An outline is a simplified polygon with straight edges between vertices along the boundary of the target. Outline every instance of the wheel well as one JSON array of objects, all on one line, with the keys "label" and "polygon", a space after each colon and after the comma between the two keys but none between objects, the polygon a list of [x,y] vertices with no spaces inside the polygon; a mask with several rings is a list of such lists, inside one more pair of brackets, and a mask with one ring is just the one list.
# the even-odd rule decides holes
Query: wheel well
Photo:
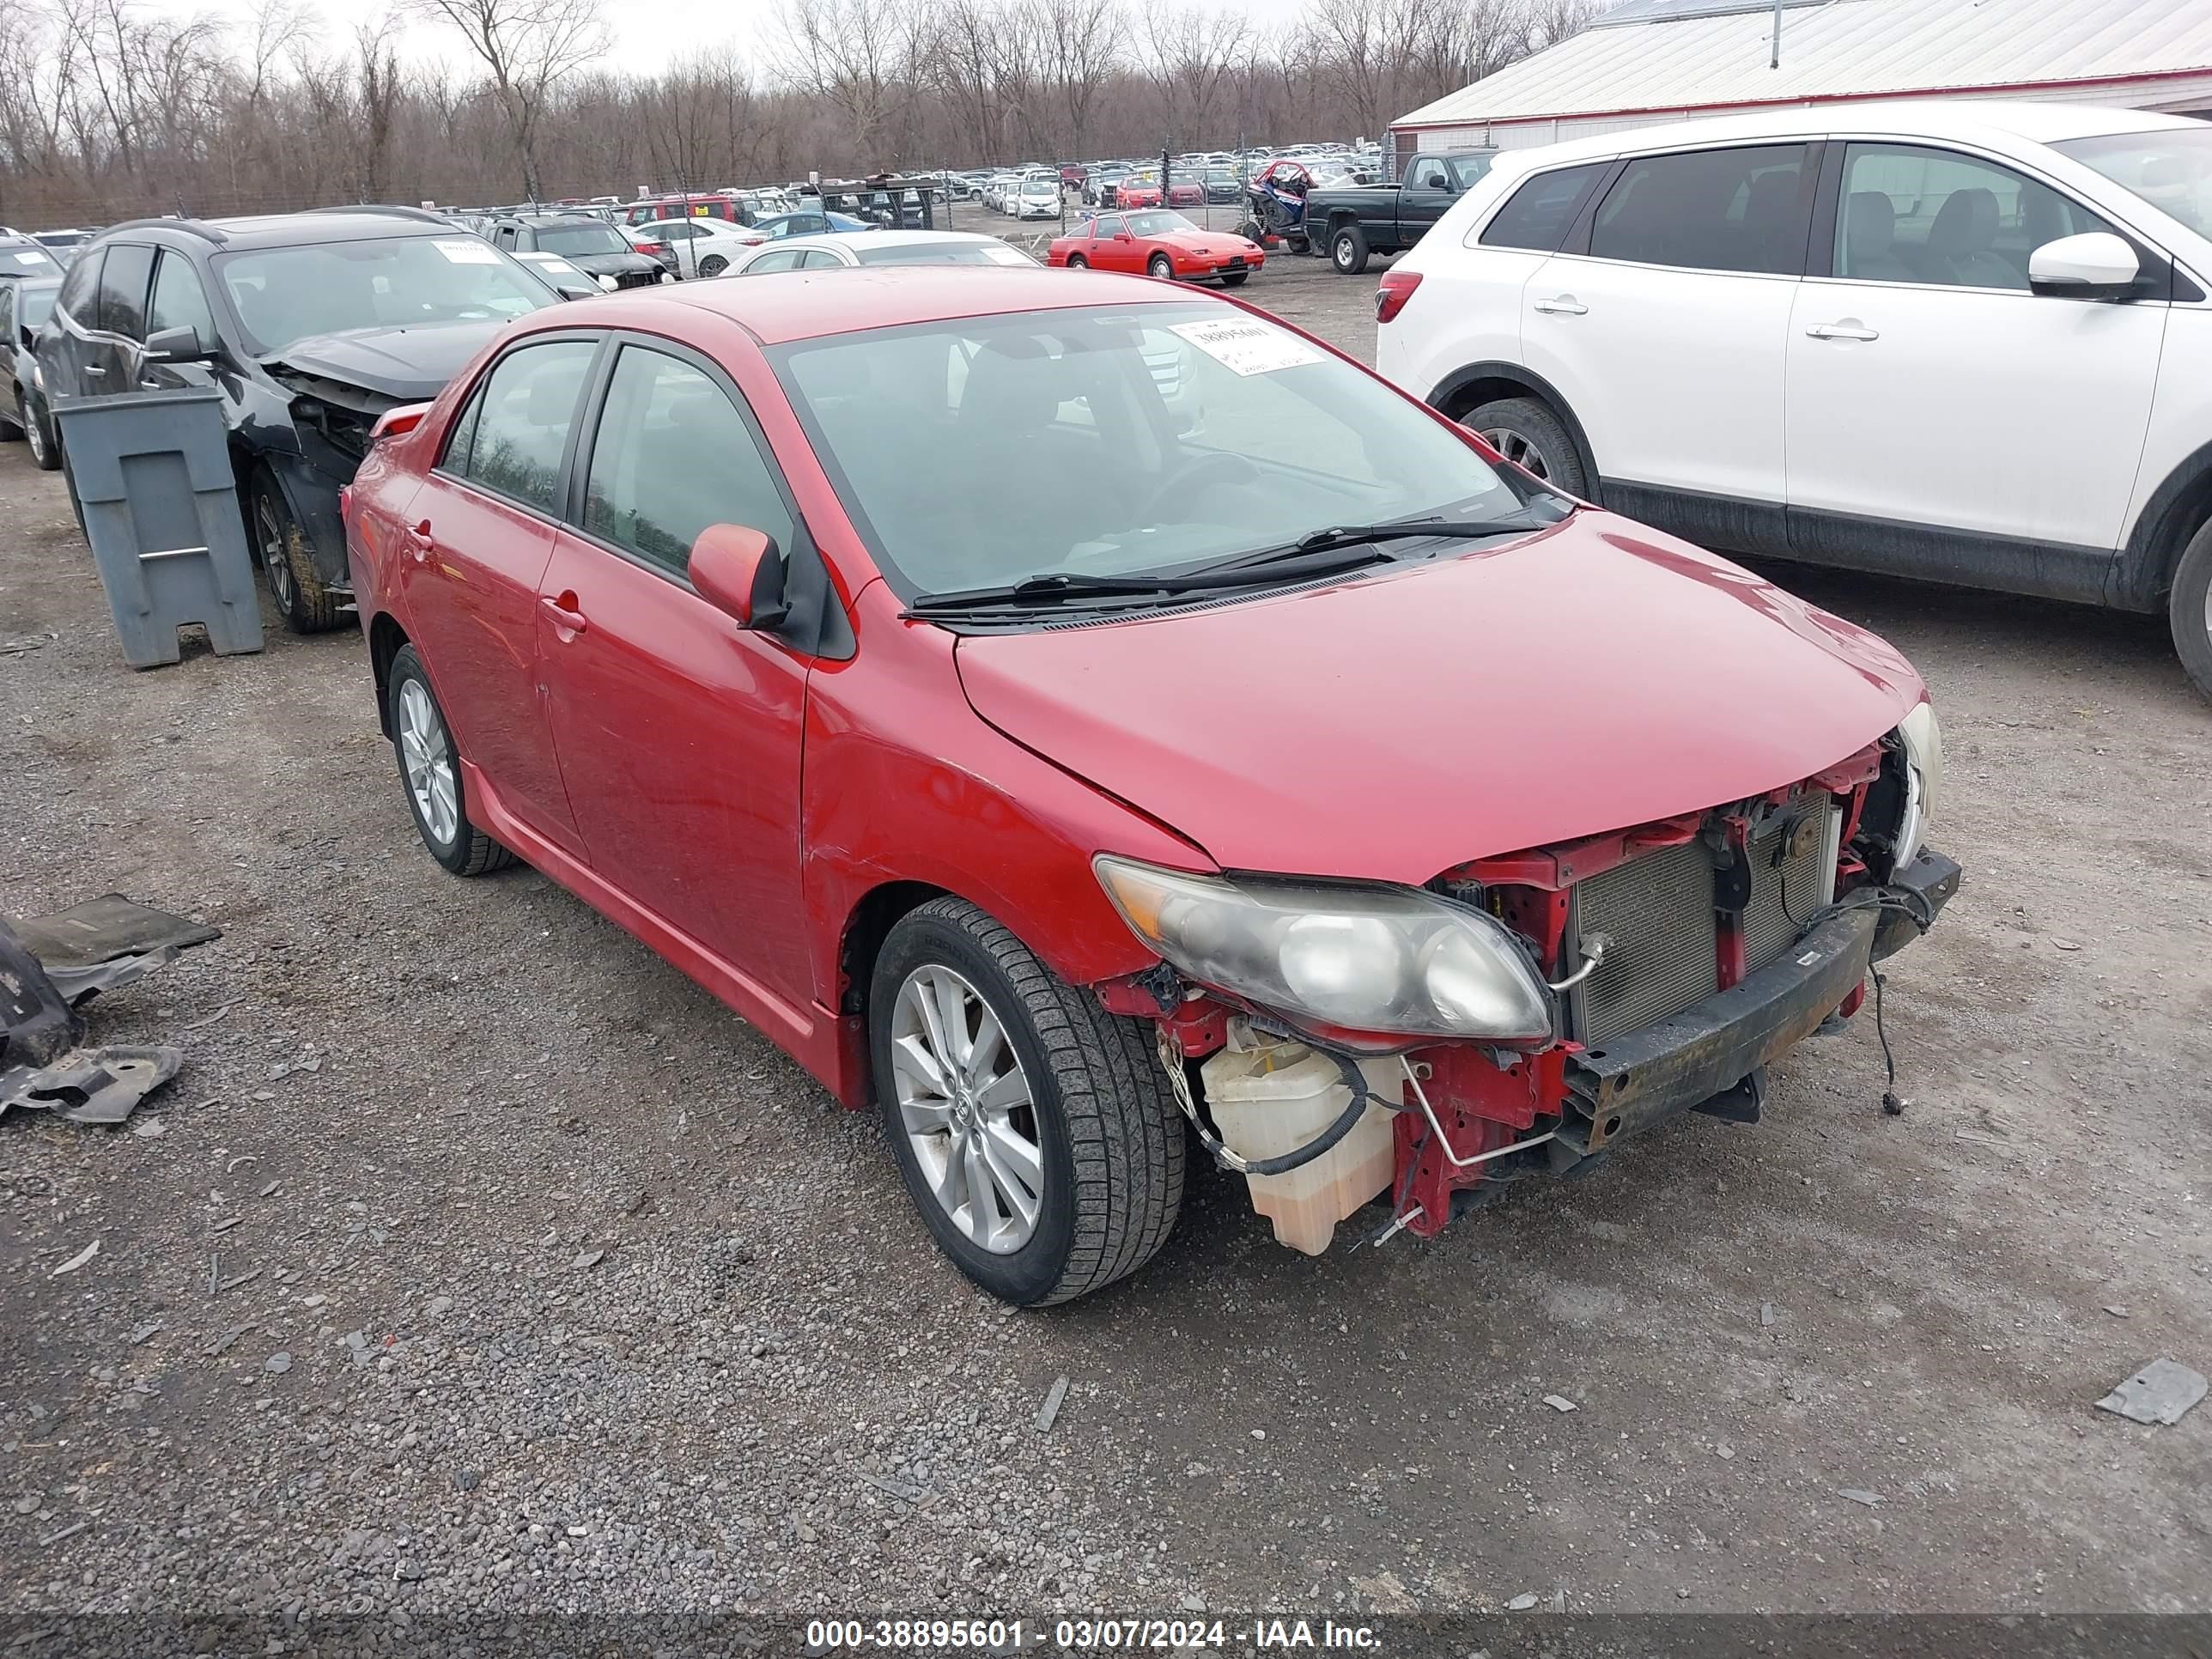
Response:
[{"label": "wheel well", "polygon": [[1541,404],[1562,423],[1576,447],[1592,500],[1598,495],[1600,475],[1586,434],[1578,418],[1560,396],[1535,376],[1516,374],[1509,365],[1486,365],[1448,380],[1429,398],[1431,406],[1455,421],[1462,420],[1470,411],[1486,403],[1505,398],[1529,398]]},{"label": "wheel well", "polygon": [[2197,473],[2159,513],[2149,537],[2151,581],[2148,596],[2160,605],[2166,602],[2182,558],[2191,540],[2212,519],[2212,467]]},{"label": "wheel well", "polygon": [[368,641],[376,694],[379,721],[387,738],[391,735],[387,696],[390,668],[399,650],[410,641],[404,631],[388,613],[379,612],[370,623]]},{"label": "wheel well", "polygon": [[1326,221],[1326,228],[1332,236],[1343,228],[1358,226],[1358,218],[1356,211],[1352,210],[1340,209],[1330,211]]},{"label": "wheel well", "polygon": [[848,919],[841,941],[839,1012],[855,1016],[865,1012],[872,971],[890,931],[910,911],[946,893],[947,890],[921,882],[897,881],[878,886],[863,896]]}]

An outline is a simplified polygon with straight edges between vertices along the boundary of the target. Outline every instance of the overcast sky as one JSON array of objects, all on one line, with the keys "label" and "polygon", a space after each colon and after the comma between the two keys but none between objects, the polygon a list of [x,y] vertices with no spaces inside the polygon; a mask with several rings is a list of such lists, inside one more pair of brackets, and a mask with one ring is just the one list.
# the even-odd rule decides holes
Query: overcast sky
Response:
[{"label": "overcast sky", "polygon": [[[773,33],[773,0],[735,0],[735,3],[704,4],[694,0],[609,0],[605,10],[613,45],[611,64],[625,70],[649,71],[672,64],[683,52],[724,40],[734,41],[747,58],[758,61],[764,36]],[[419,22],[410,25],[404,40],[404,54],[416,59],[443,58],[462,70],[475,64],[455,34]],[[250,0],[142,0],[148,9],[179,15],[213,15],[243,25],[253,9]],[[353,24],[368,9],[360,0],[305,0],[309,9],[321,17],[326,41],[333,46],[349,40]],[[1209,9],[1243,9],[1263,26],[1286,27],[1302,8],[1303,0],[1194,0]]]}]

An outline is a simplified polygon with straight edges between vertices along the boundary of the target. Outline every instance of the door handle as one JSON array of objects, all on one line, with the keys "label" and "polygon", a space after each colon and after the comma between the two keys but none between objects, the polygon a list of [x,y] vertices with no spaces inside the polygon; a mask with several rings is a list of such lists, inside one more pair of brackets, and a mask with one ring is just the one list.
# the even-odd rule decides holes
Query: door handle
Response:
[{"label": "door handle", "polygon": [[1588,307],[1576,301],[1571,295],[1565,295],[1548,299],[1540,299],[1533,302],[1532,309],[1543,313],[1580,315],[1587,313]]},{"label": "door handle", "polygon": [[579,600],[574,592],[564,592],[556,598],[550,596],[541,599],[541,604],[551,617],[556,628],[571,635],[586,631],[588,620],[579,608]]},{"label": "door handle", "polygon": [[104,377],[107,371],[103,365],[88,364],[83,367],[83,373],[89,376]]},{"label": "door handle", "polygon": [[1880,337],[1878,331],[1866,327],[1853,321],[1847,320],[1833,324],[1817,325],[1808,328],[1806,331],[1808,337],[1822,340],[1841,339],[1870,343]]},{"label": "door handle", "polygon": [[419,562],[425,562],[434,545],[430,521],[427,519],[406,528],[406,535],[416,559]]}]

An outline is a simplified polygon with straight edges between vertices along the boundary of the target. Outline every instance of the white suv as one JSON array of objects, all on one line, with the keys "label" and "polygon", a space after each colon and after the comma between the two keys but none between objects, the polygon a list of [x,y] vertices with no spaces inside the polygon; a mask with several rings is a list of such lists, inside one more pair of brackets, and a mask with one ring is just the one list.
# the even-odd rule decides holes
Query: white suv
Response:
[{"label": "white suv", "polygon": [[1563,488],[1710,546],[2169,615],[2183,665],[2212,694],[2212,125],[2133,111],[1958,100],[1801,110],[1659,127],[1506,154],[1381,281],[1376,365],[1384,374]]}]

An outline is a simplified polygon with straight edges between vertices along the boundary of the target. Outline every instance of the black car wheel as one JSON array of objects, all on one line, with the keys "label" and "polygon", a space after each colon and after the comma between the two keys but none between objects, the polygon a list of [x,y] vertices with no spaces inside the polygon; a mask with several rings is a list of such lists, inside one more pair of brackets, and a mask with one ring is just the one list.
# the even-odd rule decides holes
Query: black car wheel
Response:
[{"label": "black car wheel", "polygon": [[1341,227],[1333,234],[1330,243],[1331,257],[1335,268],[1340,274],[1357,275],[1364,271],[1369,263],[1369,247],[1363,231],[1355,224]]},{"label": "black car wheel", "polygon": [[474,877],[502,868],[514,861],[513,853],[469,822],[465,788],[456,748],[415,647],[404,645],[392,661],[386,684],[387,722],[413,819],[425,847],[441,866],[456,876]]},{"label": "black car wheel", "polygon": [[2212,698],[2212,523],[2208,523],[2192,537],[2176,571],[2173,588],[2169,596],[2169,617],[2173,640],[2182,665],[2201,692]]},{"label": "black car wheel", "polygon": [[32,460],[40,470],[51,471],[60,467],[61,459],[50,413],[41,398],[19,387],[19,410]]},{"label": "black car wheel", "polygon": [[1155,254],[1148,262],[1146,269],[1148,275],[1157,279],[1172,280],[1174,276],[1172,263],[1166,254]]},{"label": "black car wheel", "polygon": [[1223,274],[1220,278],[1221,285],[1224,288],[1238,288],[1246,282],[1250,273],[1247,271],[1235,271]]},{"label": "black car wheel", "polygon": [[1479,406],[1460,417],[1461,423],[1476,433],[1507,459],[1543,481],[1571,495],[1588,498],[1588,486],[1577,446],[1560,419],[1545,404],[1531,398],[1496,400]]},{"label": "black car wheel", "polygon": [[1066,259],[1066,266],[1071,269],[1082,269],[1089,267],[1089,261],[1085,257],[1079,253],[1071,253]]},{"label": "black car wheel", "polygon": [[720,255],[710,255],[699,261],[697,270],[699,276],[709,278],[720,276],[727,269],[727,260]]},{"label": "black car wheel", "polygon": [[280,489],[264,472],[255,477],[248,491],[249,522],[255,552],[260,559],[272,599],[288,630],[301,635],[329,631],[341,621],[338,602],[316,573],[301,530]]}]

